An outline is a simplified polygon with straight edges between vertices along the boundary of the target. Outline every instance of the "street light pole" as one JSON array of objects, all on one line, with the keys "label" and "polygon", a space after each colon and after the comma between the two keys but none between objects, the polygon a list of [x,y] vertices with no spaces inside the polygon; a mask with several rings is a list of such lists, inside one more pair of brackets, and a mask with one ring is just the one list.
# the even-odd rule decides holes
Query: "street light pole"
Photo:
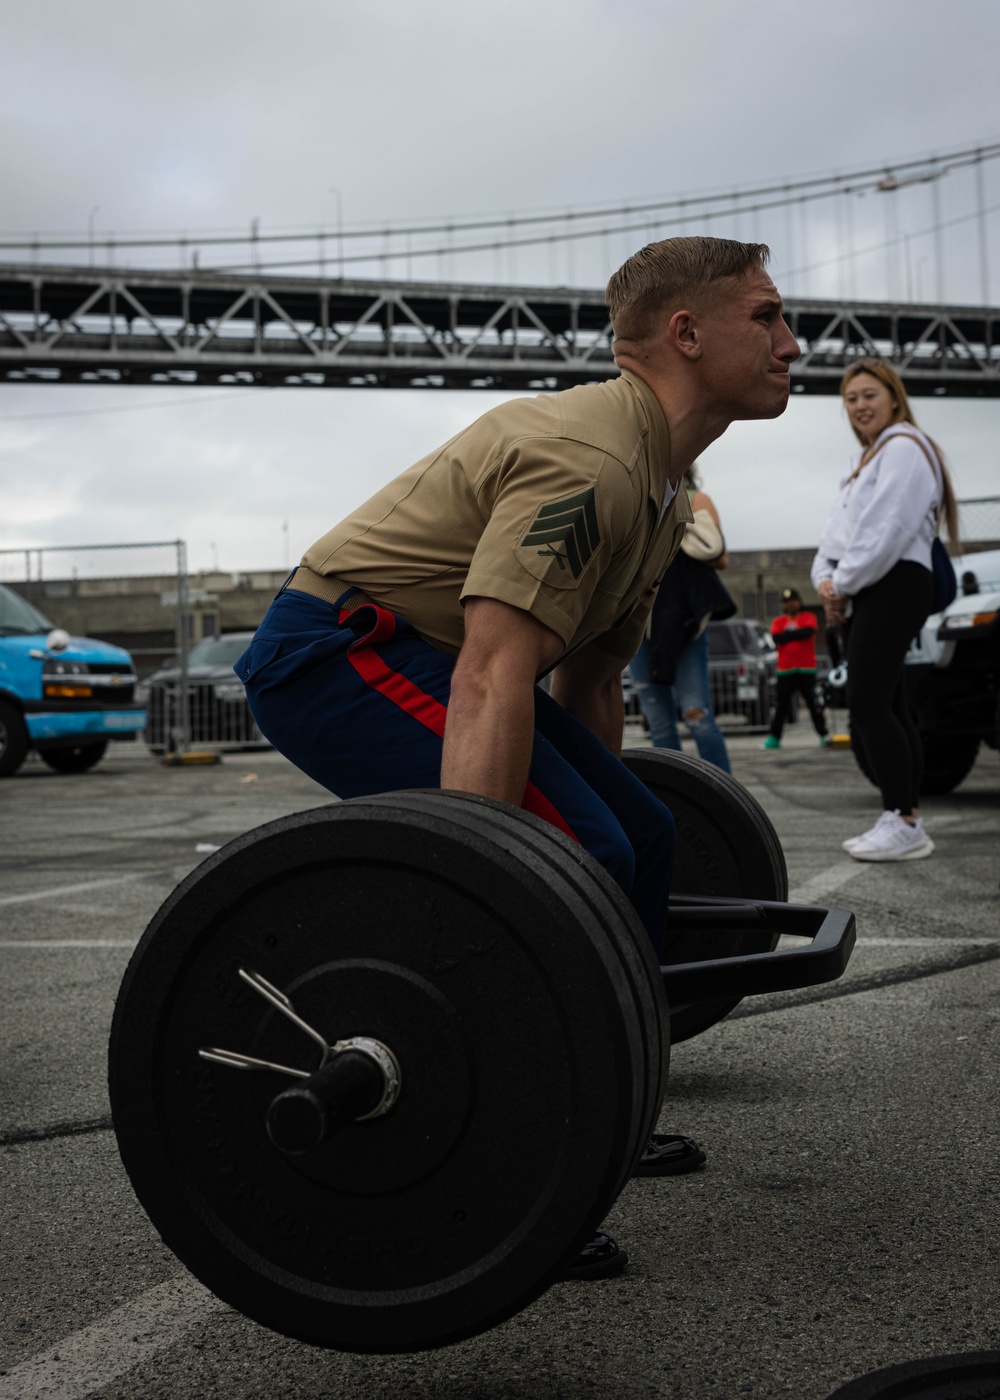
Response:
[{"label": "street light pole", "polygon": [[337,205],[337,224],[339,277],[341,281],[344,277],[344,252],[342,206],[342,193],[338,187],[330,187],[330,192],[336,197]]},{"label": "street light pole", "polygon": [[88,218],[89,263],[92,268],[94,264],[94,221],[100,207],[95,205],[91,209]]},{"label": "street light pole", "polygon": [[929,261],[929,255],[925,255],[918,259],[915,267],[916,285],[916,299],[918,304],[922,304],[923,300],[922,291],[922,265]]}]

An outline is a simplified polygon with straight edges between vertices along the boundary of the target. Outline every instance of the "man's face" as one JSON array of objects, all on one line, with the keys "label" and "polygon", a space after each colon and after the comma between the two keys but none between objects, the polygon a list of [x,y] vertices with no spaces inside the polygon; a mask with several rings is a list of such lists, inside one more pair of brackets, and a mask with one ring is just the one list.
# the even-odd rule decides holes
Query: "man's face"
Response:
[{"label": "man's face", "polygon": [[777,417],[784,411],[790,392],[789,367],[801,352],[783,317],[781,299],[769,276],[759,269],[720,287],[716,300],[698,317],[702,344],[701,372],[706,395],[715,409],[726,414],[731,421]]},{"label": "man's face", "polygon": [[786,615],[792,617],[796,616],[800,612],[801,605],[798,599],[792,598],[783,601],[783,610]]}]

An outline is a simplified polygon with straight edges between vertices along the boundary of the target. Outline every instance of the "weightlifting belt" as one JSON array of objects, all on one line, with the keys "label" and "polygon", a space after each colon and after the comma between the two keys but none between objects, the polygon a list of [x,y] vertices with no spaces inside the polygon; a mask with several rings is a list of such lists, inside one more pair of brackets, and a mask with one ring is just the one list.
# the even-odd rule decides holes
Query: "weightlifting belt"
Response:
[{"label": "weightlifting belt", "polygon": [[280,591],[288,589],[305,593],[331,604],[339,604],[341,614],[348,614],[363,606],[379,606],[371,597],[351,584],[335,577],[320,574],[305,566],[298,566]]}]

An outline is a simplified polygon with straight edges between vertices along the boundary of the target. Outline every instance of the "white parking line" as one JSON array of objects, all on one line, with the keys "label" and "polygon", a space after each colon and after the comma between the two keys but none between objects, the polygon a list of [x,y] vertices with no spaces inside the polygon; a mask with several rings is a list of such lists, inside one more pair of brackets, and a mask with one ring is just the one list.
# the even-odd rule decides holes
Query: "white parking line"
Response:
[{"label": "white parking line", "polygon": [[54,948],[126,948],[131,949],[137,946],[138,939],[124,940],[100,939],[49,939],[45,940],[0,940],[0,949],[26,948],[31,949]]},{"label": "white parking line", "polygon": [[82,893],[97,889],[145,879],[161,872],[145,871],[63,886],[14,895],[0,896],[0,906],[7,906]]},{"label": "white parking line", "polygon": [[790,891],[788,898],[791,903],[810,904],[836,891],[857,875],[865,868],[864,864],[848,859],[840,861]]},{"label": "white parking line", "polygon": [[988,947],[995,944],[1000,944],[1000,936],[985,935],[978,937],[960,937],[934,936],[922,937],[918,936],[893,938],[876,936],[868,937],[861,934],[858,940],[859,946],[872,947],[980,947]]},{"label": "white parking line", "polygon": [[167,1346],[174,1344],[190,1326],[224,1305],[195,1280],[184,1275],[153,1287],[89,1326],[67,1336],[52,1347],[12,1367],[5,1376],[0,1376],[0,1400],[83,1400]]}]

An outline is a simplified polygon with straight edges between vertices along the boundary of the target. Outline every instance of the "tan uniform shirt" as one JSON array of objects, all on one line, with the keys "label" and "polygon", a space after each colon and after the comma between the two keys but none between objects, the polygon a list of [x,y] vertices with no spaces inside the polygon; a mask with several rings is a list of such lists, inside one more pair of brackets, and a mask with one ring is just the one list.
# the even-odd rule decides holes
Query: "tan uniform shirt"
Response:
[{"label": "tan uniform shirt", "polygon": [[290,586],[325,596],[350,583],[407,621],[432,645],[457,656],[464,638],[462,600],[475,595],[496,599],[527,611],[562,639],[566,653],[590,642],[626,660],[637,650],[654,593],[692,517],[685,492],[677,492],[660,520],[668,479],[670,445],[665,417],[650,387],[627,371],[617,379],[548,396],[517,399],[495,408],[379,491],[308,550]]}]

